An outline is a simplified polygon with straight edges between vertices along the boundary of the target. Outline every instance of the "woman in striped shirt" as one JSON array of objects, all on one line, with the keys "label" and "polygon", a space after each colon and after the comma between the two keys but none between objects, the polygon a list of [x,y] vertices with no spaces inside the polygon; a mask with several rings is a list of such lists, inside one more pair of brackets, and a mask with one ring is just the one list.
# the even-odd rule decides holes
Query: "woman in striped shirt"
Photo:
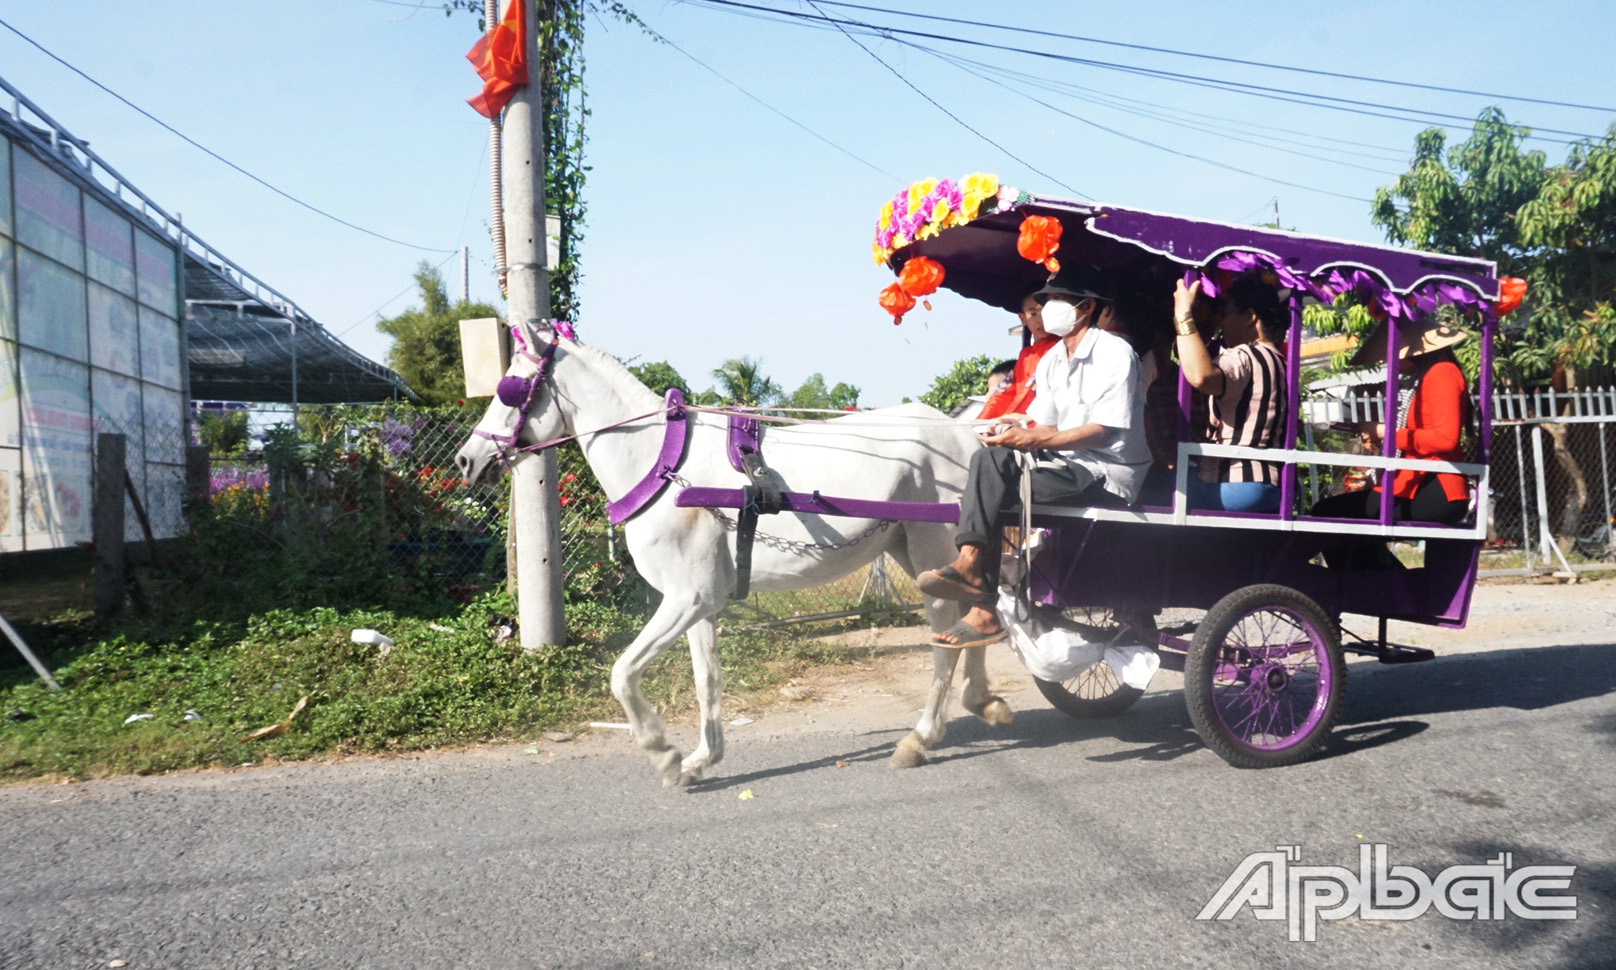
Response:
[{"label": "woman in striped shirt", "polygon": [[[1180,279],[1175,294],[1175,326],[1177,350],[1187,383],[1211,398],[1206,440],[1217,444],[1261,448],[1282,445],[1288,406],[1282,353],[1275,339],[1285,332],[1286,309],[1277,291],[1252,273],[1233,280],[1214,304],[1211,319],[1223,338],[1223,349],[1213,358],[1196,325],[1194,313],[1201,286],[1198,280],[1187,286]],[[1192,509],[1272,513],[1279,509],[1281,463],[1241,459],[1203,458],[1188,480],[1189,505]]]}]

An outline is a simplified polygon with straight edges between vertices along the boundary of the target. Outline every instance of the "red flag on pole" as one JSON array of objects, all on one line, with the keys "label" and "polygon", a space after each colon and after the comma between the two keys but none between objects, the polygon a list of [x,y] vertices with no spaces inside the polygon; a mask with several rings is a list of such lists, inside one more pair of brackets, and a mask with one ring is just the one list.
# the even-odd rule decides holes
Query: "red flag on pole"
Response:
[{"label": "red flag on pole", "polygon": [[476,42],[466,56],[484,82],[482,93],[468,100],[468,104],[485,117],[492,119],[507,105],[517,88],[529,82],[525,39],[527,6],[531,0],[511,0],[501,21],[490,26],[488,32]]}]

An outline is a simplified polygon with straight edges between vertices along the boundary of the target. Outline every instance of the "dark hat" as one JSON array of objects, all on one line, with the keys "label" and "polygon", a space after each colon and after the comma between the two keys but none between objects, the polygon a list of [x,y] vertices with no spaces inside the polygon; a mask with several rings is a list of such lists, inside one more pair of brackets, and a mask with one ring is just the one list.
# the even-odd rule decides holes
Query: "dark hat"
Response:
[{"label": "dark hat", "polygon": [[1077,299],[1090,298],[1109,301],[1114,297],[1108,282],[1098,268],[1088,264],[1073,264],[1064,266],[1051,275],[1043,287],[1033,294],[1039,303],[1043,303],[1053,296],[1062,296]]}]

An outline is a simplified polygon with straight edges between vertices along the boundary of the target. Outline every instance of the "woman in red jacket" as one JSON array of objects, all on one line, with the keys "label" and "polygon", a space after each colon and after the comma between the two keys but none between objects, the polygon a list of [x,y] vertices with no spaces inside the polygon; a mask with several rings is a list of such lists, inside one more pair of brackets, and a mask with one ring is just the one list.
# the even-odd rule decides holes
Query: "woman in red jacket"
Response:
[{"label": "woman in red jacket", "polygon": [[[1465,379],[1451,348],[1468,337],[1463,331],[1431,321],[1420,331],[1403,335],[1395,441],[1399,457],[1456,462],[1463,460],[1463,431],[1469,425],[1470,405]],[[1470,508],[1470,485],[1463,475],[1406,469],[1396,471],[1392,478],[1395,520],[1451,524],[1463,521]],[[1343,518],[1379,518],[1381,485],[1320,499],[1311,512],[1317,516]],[[1384,324],[1355,357],[1353,364],[1369,364],[1385,360],[1386,330]],[[1372,453],[1379,454],[1386,426],[1378,424],[1363,429]]]}]

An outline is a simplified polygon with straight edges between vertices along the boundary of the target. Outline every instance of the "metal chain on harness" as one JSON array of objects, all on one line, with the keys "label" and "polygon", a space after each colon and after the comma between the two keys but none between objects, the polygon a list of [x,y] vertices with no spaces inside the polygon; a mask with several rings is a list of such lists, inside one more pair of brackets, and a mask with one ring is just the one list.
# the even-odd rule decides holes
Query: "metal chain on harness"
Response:
[{"label": "metal chain on harness", "polygon": [[[754,539],[774,548],[794,552],[835,551],[853,547],[870,538],[888,529],[894,524],[894,520],[881,520],[860,534],[841,542],[818,543],[788,539],[762,532],[757,532]],[[737,521],[718,509],[709,507],[707,511],[720,521],[726,529],[732,531],[739,527]],[[693,487],[691,482],[679,475],[669,475],[671,481],[683,487]]]}]

